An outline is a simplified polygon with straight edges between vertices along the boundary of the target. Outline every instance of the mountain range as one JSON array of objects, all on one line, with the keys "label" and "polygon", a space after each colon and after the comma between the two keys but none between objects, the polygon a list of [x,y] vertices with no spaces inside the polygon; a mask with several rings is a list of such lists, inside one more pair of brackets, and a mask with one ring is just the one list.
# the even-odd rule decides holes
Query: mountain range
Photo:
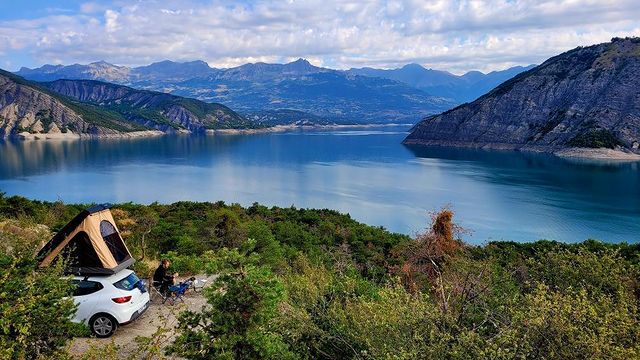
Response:
[{"label": "mountain range", "polygon": [[202,132],[221,129],[242,129],[260,127],[260,125],[239,115],[224,105],[204,102],[163,93],[144,90],[138,90],[125,86],[91,80],[57,80],[52,82],[38,83],[24,79],[11,73],[0,70],[0,139],[20,134],[24,136],[39,135],[46,137],[61,136],[119,136],[152,130],[158,133],[183,132]]},{"label": "mountain range", "polygon": [[113,65],[102,61],[85,65],[48,65],[35,69],[22,68],[16,74],[35,81],[50,81],[62,79],[76,79],[108,81],[137,88],[164,92],[211,102],[222,103],[241,113],[274,118],[274,114],[287,114],[279,123],[289,122],[290,110],[309,114],[305,117],[317,117],[329,122],[344,123],[414,123],[423,117],[444,111],[454,106],[479,96],[496,85],[527,68],[519,67],[487,74],[472,72],[459,76],[447,72],[429,69],[413,64],[392,70],[384,70],[367,68],[342,71],[314,66],[303,58],[286,64],[253,63],[226,69],[211,68],[203,60],[182,63],[164,61],[133,68]]},{"label": "mountain range", "polygon": [[474,100],[503,82],[522,72],[535,67],[535,65],[524,66],[517,66],[501,71],[493,71],[486,74],[478,71],[471,71],[459,76],[446,71],[427,69],[418,64],[408,64],[401,68],[388,70],[369,68],[354,68],[347,71],[352,74],[390,79],[398,81],[424,91],[429,94],[433,94],[450,99],[457,103],[462,103]]},{"label": "mountain range", "polygon": [[542,64],[526,71],[503,83],[471,103],[462,105],[438,115],[427,117],[413,128],[412,132],[405,140],[406,144],[440,145],[557,152],[569,148],[607,148],[640,155],[640,38],[614,38],[611,42],[585,47],[579,47],[549,59]]},{"label": "mountain range", "polygon": [[[57,66],[47,65],[37,69],[21,69],[18,74],[39,82],[28,80],[11,73],[0,71],[0,136],[4,137],[17,133],[66,133],[100,135],[131,133],[142,130],[165,132],[204,132],[217,129],[253,129],[281,125],[331,125],[337,123],[414,122],[416,118],[423,117],[403,142],[409,145],[431,145],[560,152],[573,148],[607,148],[630,154],[640,153],[640,38],[614,38],[611,42],[574,49],[549,59],[539,66],[517,67],[487,74],[472,72],[459,76],[411,64],[398,69],[388,70],[365,68],[342,71],[317,67],[302,59],[286,64],[248,64],[228,69],[215,69],[200,61],[181,63],[165,61],[133,69],[101,62],[84,65]],[[485,94],[470,102],[454,106],[487,90]]]}]

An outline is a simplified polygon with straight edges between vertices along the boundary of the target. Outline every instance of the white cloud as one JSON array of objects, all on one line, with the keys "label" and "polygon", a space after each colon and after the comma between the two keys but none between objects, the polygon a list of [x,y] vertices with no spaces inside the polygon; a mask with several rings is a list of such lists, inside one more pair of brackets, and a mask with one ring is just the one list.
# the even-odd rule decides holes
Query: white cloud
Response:
[{"label": "white cloud", "polygon": [[[640,8],[635,0],[559,0],[555,1],[501,0],[428,1],[422,0],[376,0],[372,1],[338,0],[317,0],[299,1],[259,0],[249,5],[224,1],[169,1],[146,1],[112,2],[108,9],[89,3],[82,5],[80,14],[0,22],[0,39],[17,39],[40,64],[59,59],[66,63],[95,61],[103,59],[117,64],[138,65],[164,59],[183,60],[203,59],[213,66],[228,67],[251,61],[277,62],[299,57],[312,58],[315,64],[343,68],[364,66],[393,67],[415,61],[426,66],[459,72],[472,69],[493,70],[519,64],[538,63],[551,56],[577,46],[607,41],[614,36],[640,36]],[[0,50],[10,57],[11,46],[0,40]]]},{"label": "white cloud", "polygon": [[100,4],[96,2],[85,2],[87,3],[82,3],[80,6],[80,12],[86,14],[90,14],[94,13],[101,12],[107,9],[104,5],[105,4]]},{"label": "white cloud", "polygon": [[119,13],[115,11],[109,9],[107,10],[106,10],[104,15],[105,21],[105,31],[109,33],[110,33],[114,32],[119,29],[118,21]]}]

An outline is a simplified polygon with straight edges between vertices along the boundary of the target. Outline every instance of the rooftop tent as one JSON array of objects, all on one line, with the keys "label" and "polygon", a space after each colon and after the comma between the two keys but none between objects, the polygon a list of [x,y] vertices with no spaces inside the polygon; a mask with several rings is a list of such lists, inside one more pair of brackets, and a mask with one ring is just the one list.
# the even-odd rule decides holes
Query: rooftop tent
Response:
[{"label": "rooftop tent", "polygon": [[128,250],[117,229],[108,204],[103,204],[90,207],[79,214],[60,230],[39,252],[37,256],[40,268],[49,266],[60,253],[68,261],[67,270],[71,273],[82,275],[108,275],[113,274],[132,265],[135,261]]}]

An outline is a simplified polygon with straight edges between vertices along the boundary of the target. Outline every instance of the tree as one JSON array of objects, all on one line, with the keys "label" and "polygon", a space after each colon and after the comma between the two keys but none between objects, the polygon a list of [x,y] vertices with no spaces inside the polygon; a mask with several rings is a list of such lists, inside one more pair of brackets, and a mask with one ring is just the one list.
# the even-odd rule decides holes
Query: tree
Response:
[{"label": "tree", "polygon": [[0,229],[0,358],[17,359],[33,359],[50,356],[59,352],[74,332],[75,326],[69,320],[75,312],[75,306],[70,296],[72,285],[68,278],[62,277],[63,267],[61,263],[46,269],[38,269],[33,252],[40,240],[42,234],[37,228],[35,230],[14,225],[13,229]]},{"label": "tree", "polygon": [[180,315],[178,329],[179,334],[169,349],[169,353],[192,359],[285,359],[294,357],[270,321],[277,314],[277,307],[284,295],[284,287],[267,267],[256,265],[258,257],[234,250],[221,249],[220,254],[221,260],[226,266],[206,293],[208,304],[199,312],[186,311]]}]

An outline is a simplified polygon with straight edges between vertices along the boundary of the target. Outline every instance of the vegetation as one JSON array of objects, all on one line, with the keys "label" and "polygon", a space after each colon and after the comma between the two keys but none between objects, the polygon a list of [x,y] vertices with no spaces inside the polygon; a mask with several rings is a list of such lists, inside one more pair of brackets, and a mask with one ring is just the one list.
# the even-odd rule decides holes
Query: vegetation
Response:
[{"label": "vegetation", "polygon": [[613,134],[609,131],[605,129],[594,129],[580,134],[575,137],[568,142],[568,145],[575,147],[594,148],[608,148],[612,149],[618,146],[622,146],[623,145],[619,139]]},{"label": "vegetation", "polygon": [[67,297],[71,289],[71,283],[62,277],[62,264],[42,271],[36,271],[37,264],[33,258],[34,249],[49,233],[24,221],[6,220],[0,223],[0,359],[38,359],[59,354],[68,339],[79,332],[78,326],[71,323],[68,319],[76,310],[73,301]]},{"label": "vegetation", "polygon": [[[169,256],[181,273],[214,273],[219,275],[205,293],[207,304],[201,311],[187,311],[181,314],[174,343],[162,351],[189,359],[555,359],[640,359],[639,283],[640,251],[639,245],[607,244],[592,240],[574,245],[542,240],[534,243],[492,242],[482,246],[471,246],[458,240],[461,230],[453,222],[454,213],[446,209],[432,216],[430,228],[414,239],[356,222],[347,215],[328,210],[267,207],[255,204],[249,207],[219,203],[181,202],[169,205],[119,204],[113,211],[119,227],[135,256],[146,260]],[[32,201],[23,198],[0,196],[0,234],[28,247],[36,246],[24,229],[48,227],[56,231],[84,206]],[[55,301],[63,301],[64,281],[54,275],[56,270],[34,271],[29,255],[18,256],[11,246],[3,246],[1,259],[16,265],[10,277],[17,279],[41,279],[49,284],[46,302],[40,290],[0,300],[0,310],[11,314],[25,303],[53,310]],[[8,358],[29,357],[23,344],[50,337],[41,326],[24,328],[22,341],[6,334],[19,314],[6,319],[0,327],[1,348],[16,349]],[[56,337],[41,345],[38,355],[52,356],[73,333],[62,315],[48,321],[59,329]],[[110,346],[95,351],[101,359],[122,357]],[[0,296],[17,291],[15,282],[0,282]]]}]

